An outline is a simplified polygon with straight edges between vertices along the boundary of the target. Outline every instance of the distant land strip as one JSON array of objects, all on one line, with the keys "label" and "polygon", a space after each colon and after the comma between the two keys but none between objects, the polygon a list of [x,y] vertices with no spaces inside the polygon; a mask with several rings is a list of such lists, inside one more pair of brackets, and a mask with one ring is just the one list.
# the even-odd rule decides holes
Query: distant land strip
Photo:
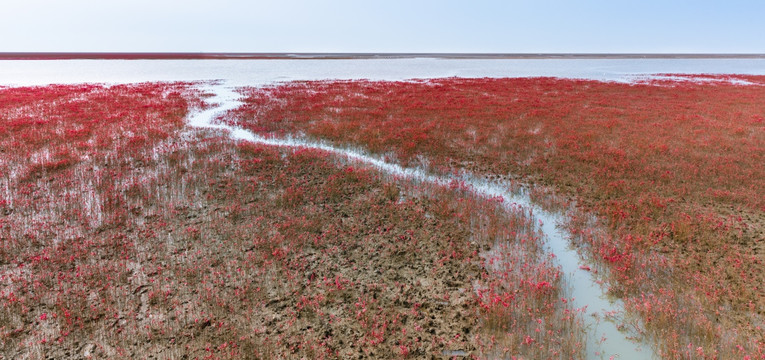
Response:
[{"label": "distant land strip", "polygon": [[154,52],[0,52],[0,60],[73,60],[86,59],[101,60],[148,60],[219,59],[223,60],[230,59],[366,59],[399,59],[422,58],[457,59],[765,59],[765,54],[678,54],[656,53],[649,54],[629,53],[216,53],[170,52],[166,53]]}]

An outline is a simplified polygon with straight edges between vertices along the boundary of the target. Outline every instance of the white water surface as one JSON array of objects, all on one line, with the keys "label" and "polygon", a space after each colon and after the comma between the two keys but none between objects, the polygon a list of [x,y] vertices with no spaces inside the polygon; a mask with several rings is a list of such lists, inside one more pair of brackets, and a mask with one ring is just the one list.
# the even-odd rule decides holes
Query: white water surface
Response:
[{"label": "white water surface", "polygon": [[477,78],[484,77],[554,77],[588,79],[607,81],[632,81],[635,77],[663,73],[692,74],[742,74],[765,75],[765,59],[458,59],[415,58],[411,59],[385,59],[325,60],[318,59],[284,60],[6,60],[0,61],[0,85],[13,86],[84,83],[130,83],[154,81],[181,81],[222,80],[231,86],[255,86],[295,80],[355,79],[386,80],[397,80],[451,77]]},{"label": "white water surface", "polygon": [[650,345],[646,343],[633,340],[636,335],[618,330],[619,325],[611,319],[624,312],[621,300],[609,298],[592,273],[581,268],[582,265],[591,265],[594,269],[596,264],[587,264],[569,244],[570,235],[558,225],[563,219],[563,215],[547,211],[532,202],[525,193],[515,193],[505,186],[468,175],[456,178],[430,174],[420,169],[403,167],[359,150],[336,147],[328,143],[291,138],[284,139],[263,137],[248,130],[215,122],[217,117],[243,104],[240,100],[241,96],[230,85],[219,83],[202,85],[201,90],[215,95],[206,101],[219,105],[193,114],[189,118],[189,124],[195,127],[226,130],[232,139],[279,147],[319,149],[372,167],[384,173],[411,180],[443,186],[450,186],[456,179],[479,195],[491,199],[502,198],[502,204],[510,209],[527,209],[544,235],[548,251],[554,254],[563,271],[572,308],[585,308],[583,320],[587,329],[587,359],[611,358],[620,359],[649,359],[656,358]]}]

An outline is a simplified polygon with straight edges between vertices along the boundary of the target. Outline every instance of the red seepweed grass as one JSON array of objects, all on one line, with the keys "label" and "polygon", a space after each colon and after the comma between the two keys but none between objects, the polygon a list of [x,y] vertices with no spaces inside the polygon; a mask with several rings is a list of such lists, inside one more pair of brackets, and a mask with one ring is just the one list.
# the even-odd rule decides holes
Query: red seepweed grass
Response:
[{"label": "red seepweed grass", "polygon": [[184,127],[186,113],[205,106],[188,83],[109,86],[87,85],[0,89],[0,173],[0,352],[7,358],[139,357],[242,358],[358,358],[444,357],[452,353],[520,355],[531,357],[579,357],[583,350],[583,334],[577,313],[562,301],[560,270],[544,254],[526,215],[482,198],[456,184],[451,188],[431,187],[390,178],[317,150],[291,150],[231,141],[218,133]]},{"label": "red seepweed grass", "polygon": [[[630,313],[641,317],[649,336],[659,341],[659,352],[666,357],[721,357],[764,356],[765,297],[762,285],[765,281],[765,144],[765,78],[760,76],[668,75],[654,79],[644,79],[632,84],[548,78],[496,79],[447,79],[399,82],[342,81],[299,82],[243,90],[247,105],[232,113],[228,121],[267,136],[302,136],[330,141],[340,146],[362,146],[369,151],[405,165],[426,167],[435,172],[469,171],[482,175],[508,175],[533,185],[546,186],[576,202],[585,215],[574,216],[570,222],[584,251],[608,268],[610,292],[623,297]],[[596,213],[605,233],[593,228],[585,213]]]}]

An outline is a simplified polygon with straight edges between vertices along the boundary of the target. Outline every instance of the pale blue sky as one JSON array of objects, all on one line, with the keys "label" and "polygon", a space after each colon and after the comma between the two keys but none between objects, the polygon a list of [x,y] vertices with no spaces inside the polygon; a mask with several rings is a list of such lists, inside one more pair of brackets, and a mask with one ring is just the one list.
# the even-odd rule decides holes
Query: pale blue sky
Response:
[{"label": "pale blue sky", "polygon": [[580,1],[550,0],[504,1],[329,0],[325,1],[292,0],[266,1],[224,0],[207,1],[121,0],[0,0],[0,51],[110,51],[205,52],[508,52],[513,53],[576,52],[765,53],[765,2],[752,0],[698,1],[647,0],[643,1],[590,0]]}]

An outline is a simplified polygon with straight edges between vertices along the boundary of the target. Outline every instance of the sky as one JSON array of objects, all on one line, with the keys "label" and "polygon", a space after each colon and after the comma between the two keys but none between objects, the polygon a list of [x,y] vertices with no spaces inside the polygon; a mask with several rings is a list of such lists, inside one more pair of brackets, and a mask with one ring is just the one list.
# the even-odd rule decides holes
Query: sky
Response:
[{"label": "sky", "polygon": [[660,0],[549,0],[505,1],[469,0],[460,1],[404,0],[181,0],[0,0],[0,52],[391,52],[504,53],[765,53],[765,1],[751,0],[706,1]]}]

